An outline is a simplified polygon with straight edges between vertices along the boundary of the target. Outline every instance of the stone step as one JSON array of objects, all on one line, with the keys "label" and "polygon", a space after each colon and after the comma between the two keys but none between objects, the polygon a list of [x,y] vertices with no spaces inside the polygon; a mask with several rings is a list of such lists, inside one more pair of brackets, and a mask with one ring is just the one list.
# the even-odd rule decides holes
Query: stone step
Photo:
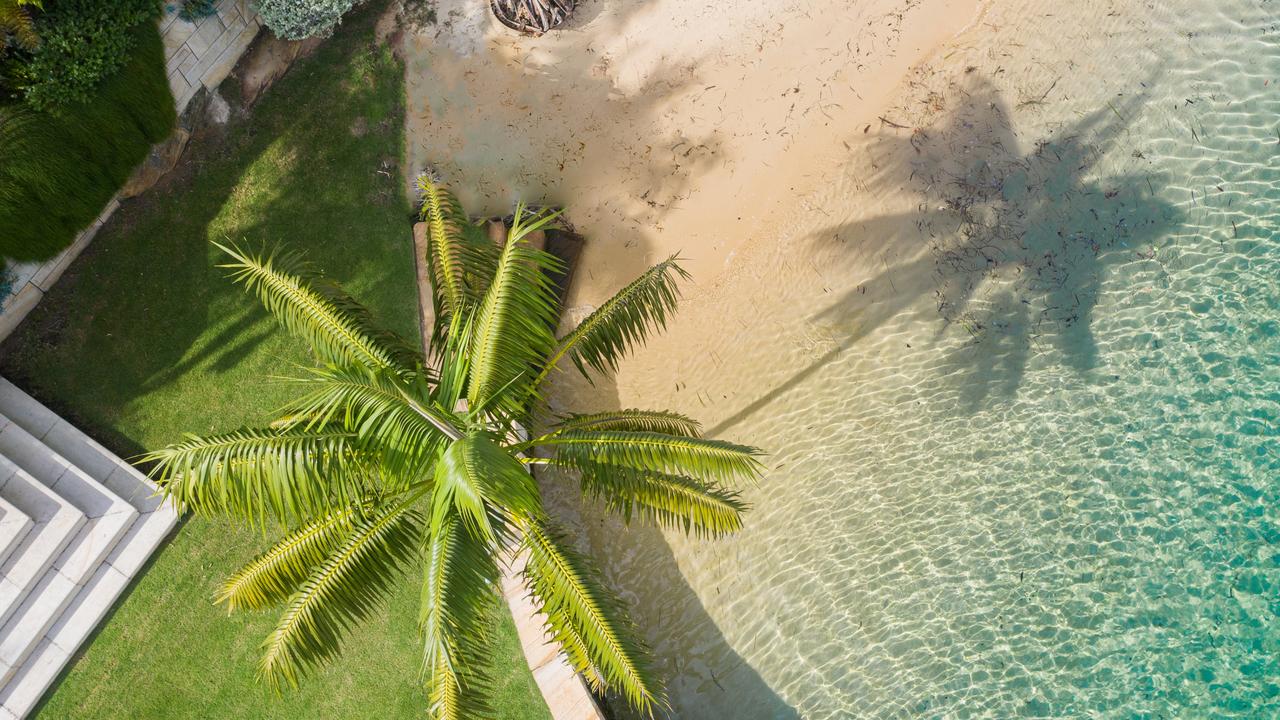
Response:
[{"label": "stone step", "polygon": [[130,528],[139,514],[136,509],[5,416],[0,415],[0,453],[52,490],[68,500],[85,514],[88,521],[46,574],[0,629],[0,683],[7,682],[43,637],[78,591],[79,587],[89,580]]},{"label": "stone step", "polygon": [[157,494],[157,487],[133,466],[118,457],[5,379],[0,377],[0,413],[46,445],[69,462],[100,481],[115,494],[128,502],[141,512],[151,512],[160,507],[162,500]]},{"label": "stone step", "polygon": [[5,379],[0,377],[0,412],[63,457],[95,478],[99,478],[107,488],[134,506],[142,515],[108,558],[110,564],[129,578],[133,577],[176,525],[179,518],[171,503],[163,502],[154,483],[134,467],[73,426]]},{"label": "stone step", "polygon": [[[143,474],[4,379],[0,377],[0,423],[5,420],[45,446],[46,454],[60,458],[68,471],[77,472],[82,479],[100,483],[101,491],[127,504],[137,515],[104,559],[100,557],[90,575],[70,589],[55,579],[44,580],[16,615],[0,628],[0,719],[26,716],[129,586],[131,580],[176,526],[179,517],[170,503],[163,502],[155,486]],[[13,637],[25,642],[24,659],[7,667],[3,664],[8,657],[6,644],[19,645]],[[0,424],[0,453],[5,453],[5,433],[9,428]]]},{"label": "stone step", "polygon": [[[130,579],[110,565],[104,564],[63,611],[61,616],[33,650],[21,667],[12,673],[8,684],[0,688],[0,708],[19,718],[26,716],[35,706],[79,648],[107,614],[129,585]],[[0,712],[0,720],[5,716]]]},{"label": "stone step", "polygon": [[0,566],[6,561],[13,550],[20,545],[34,524],[31,518],[0,496]]},{"label": "stone step", "polygon": [[0,413],[0,454],[79,509],[89,521],[75,542],[63,552],[53,567],[79,584],[88,577],[108,555],[139,514],[137,509],[51,449],[4,415]]},{"label": "stone step", "polygon": [[79,533],[88,520],[79,509],[0,455],[0,495],[31,518],[34,523],[26,538],[0,568],[0,627],[6,621]]}]

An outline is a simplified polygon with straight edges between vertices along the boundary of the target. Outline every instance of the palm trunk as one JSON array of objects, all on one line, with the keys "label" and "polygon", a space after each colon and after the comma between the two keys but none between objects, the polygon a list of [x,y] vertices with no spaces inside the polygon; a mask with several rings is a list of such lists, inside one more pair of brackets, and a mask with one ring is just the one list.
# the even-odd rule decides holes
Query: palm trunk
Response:
[{"label": "palm trunk", "polygon": [[538,36],[550,30],[564,22],[575,7],[576,0],[490,0],[491,9],[498,20],[508,27],[520,32]]}]

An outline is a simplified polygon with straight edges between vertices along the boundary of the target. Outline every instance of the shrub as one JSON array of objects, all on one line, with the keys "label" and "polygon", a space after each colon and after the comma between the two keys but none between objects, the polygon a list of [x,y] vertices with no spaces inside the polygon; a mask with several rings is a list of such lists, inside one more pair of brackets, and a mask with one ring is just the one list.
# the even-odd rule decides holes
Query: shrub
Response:
[{"label": "shrub", "polygon": [[217,9],[213,0],[183,0],[178,15],[183,21],[194,22],[202,18],[211,16],[217,13]]},{"label": "shrub", "polygon": [[17,76],[26,101],[35,109],[44,110],[84,101],[99,82],[121,68],[127,61],[136,36],[133,29],[145,21],[156,18],[160,9],[160,0],[58,0],[57,4],[50,4],[36,22],[41,42],[25,61],[19,62]]},{"label": "shrub", "polygon": [[44,260],[60,251],[97,216],[153,145],[167,136],[175,123],[175,110],[165,73],[163,42],[154,23],[146,22],[130,31],[130,43],[134,48],[121,69],[98,85],[87,100],[51,111],[39,111],[21,104],[0,108],[0,254],[19,260]]},{"label": "shrub", "polygon": [[263,21],[277,37],[290,40],[297,40],[330,34],[340,21],[341,16],[362,0],[258,0],[257,9]]}]

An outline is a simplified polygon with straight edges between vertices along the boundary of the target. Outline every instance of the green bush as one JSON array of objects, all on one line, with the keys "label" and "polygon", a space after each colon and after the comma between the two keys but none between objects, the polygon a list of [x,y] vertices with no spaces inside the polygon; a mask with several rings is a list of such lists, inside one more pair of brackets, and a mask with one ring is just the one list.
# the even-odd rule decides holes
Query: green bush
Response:
[{"label": "green bush", "polygon": [[145,22],[130,31],[132,48],[123,67],[92,90],[90,98],[52,111],[39,111],[21,104],[0,107],[0,254],[19,260],[41,260],[53,256],[71,242],[77,232],[88,226],[148,152],[151,145],[167,137],[175,122],[174,103],[166,80],[163,44],[155,23]]},{"label": "green bush", "polygon": [[330,34],[340,21],[341,16],[362,0],[258,0],[256,8],[264,23],[280,39],[297,40]]},{"label": "green bush", "polygon": [[28,104],[37,109],[45,110],[81,102],[90,97],[98,83],[125,65],[137,35],[132,31],[143,22],[157,17],[161,8],[159,0],[59,0],[48,4],[36,21],[41,44],[26,58],[20,59],[17,68],[18,83]]}]

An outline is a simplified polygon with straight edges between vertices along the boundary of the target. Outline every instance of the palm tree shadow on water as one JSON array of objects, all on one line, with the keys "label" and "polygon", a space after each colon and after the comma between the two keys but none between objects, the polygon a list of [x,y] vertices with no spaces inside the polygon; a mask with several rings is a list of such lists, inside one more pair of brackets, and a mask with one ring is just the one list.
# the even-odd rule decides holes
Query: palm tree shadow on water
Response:
[{"label": "palm tree shadow on water", "polygon": [[[932,342],[951,346],[941,367],[957,381],[962,408],[971,413],[1013,397],[1034,354],[1054,353],[1052,361],[1086,374],[1097,368],[1098,348],[1090,325],[1109,266],[1132,261],[1158,261],[1157,243],[1182,223],[1180,210],[1160,197],[1164,183],[1137,146],[1129,150],[1134,172],[1099,176],[1099,162],[1107,152],[1127,148],[1129,119],[1141,108],[1142,96],[1122,97],[1035,142],[1024,152],[1012,124],[1010,108],[991,81],[971,75],[952,85],[949,95],[960,101],[920,128],[899,127],[876,139],[889,144],[866,192],[873,195],[905,189],[918,199],[916,210],[826,227],[810,239],[815,252],[846,254],[862,266],[870,256],[905,258],[849,290],[808,320],[835,328],[837,343],[832,350],[712,428],[712,434],[725,431],[763,409],[928,295],[942,320]],[[955,348],[953,332],[963,332],[968,340]]]},{"label": "palm tree shadow on water", "polygon": [[[993,84],[970,75],[954,90],[960,102],[924,128],[891,135],[886,163],[868,192],[889,192],[905,186],[920,199],[915,211],[828,227],[810,239],[827,251],[862,258],[884,252],[904,259],[849,290],[809,319],[837,327],[838,346],[707,431],[709,436],[731,435],[730,429],[814,375],[876,330],[925,301],[932,301],[942,321],[932,339],[944,355],[939,371],[957,376],[961,404],[971,413],[1015,396],[1031,358],[1049,353],[1048,360],[1079,373],[1097,372],[1100,354],[1090,326],[1108,269],[1124,262],[1155,262],[1155,245],[1181,222],[1178,209],[1161,199],[1161,178],[1142,167],[1146,162],[1138,148],[1131,149],[1134,173],[1102,174],[1103,153],[1127,150],[1127,125],[1142,98],[1120,99],[1022,150],[1005,104]],[[802,717],[729,642],[687,582],[663,533],[642,525],[627,526],[596,508],[556,503],[602,559],[608,581],[632,606],[673,692],[676,718],[712,717],[710,707],[733,707],[738,718],[797,718]],[[619,406],[616,388],[598,380],[595,388],[574,380],[556,390],[559,397],[573,396],[575,409],[594,410]],[[543,476],[551,496],[570,496],[551,487],[569,480]],[[957,346],[953,332],[966,339]]]}]

